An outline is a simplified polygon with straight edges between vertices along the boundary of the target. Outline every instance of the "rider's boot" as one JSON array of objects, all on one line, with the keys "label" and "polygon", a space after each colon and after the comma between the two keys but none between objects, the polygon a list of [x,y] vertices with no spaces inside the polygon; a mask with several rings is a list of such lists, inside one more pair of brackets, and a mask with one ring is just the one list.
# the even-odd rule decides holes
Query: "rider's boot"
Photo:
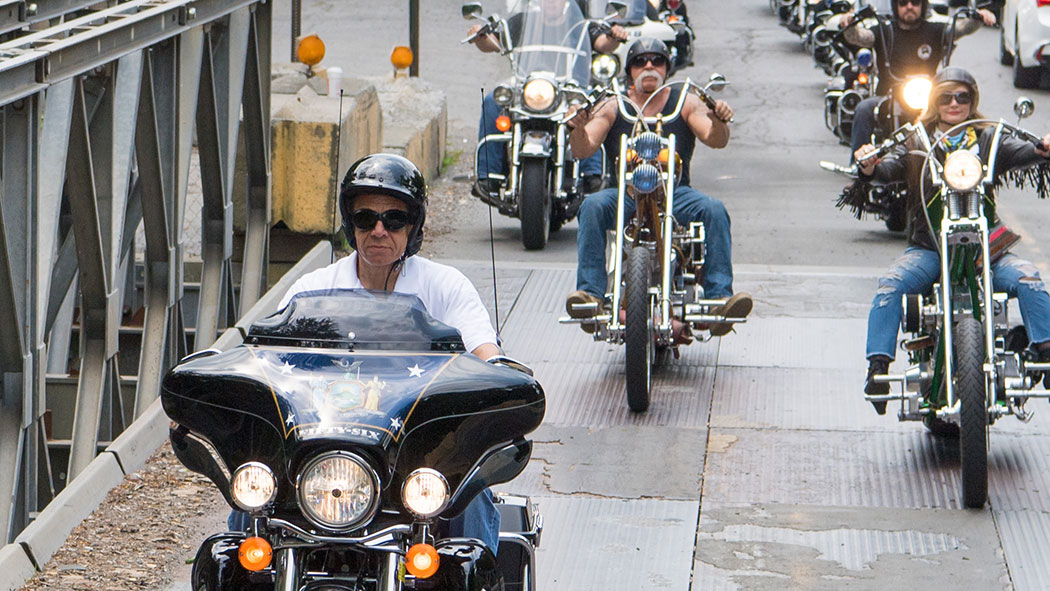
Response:
[{"label": "rider's boot", "polygon": [[[567,296],[566,306],[566,310],[570,317],[575,318],[592,318],[597,315],[602,313],[603,303],[603,299],[588,292],[581,290],[576,290]],[[596,328],[596,323],[583,323],[579,326],[587,333],[594,333]],[[596,311],[575,309],[574,304],[596,304]]]},{"label": "rider's boot", "polygon": [[[887,356],[881,355],[876,355],[869,358],[869,365],[864,390],[865,394],[872,395],[882,395],[889,394],[890,386],[888,383],[878,383],[874,381],[874,375],[883,375],[888,373],[890,362],[893,360]],[[887,405],[886,401],[871,401],[872,404],[878,414],[885,415]]]},{"label": "rider's boot", "polygon": [[[711,310],[711,315],[720,315],[729,318],[742,318],[747,316],[751,312],[753,305],[752,297],[746,292],[740,292],[731,296],[726,303]],[[710,326],[710,335],[720,337],[725,335],[732,331],[733,327],[733,323],[715,323]]]}]

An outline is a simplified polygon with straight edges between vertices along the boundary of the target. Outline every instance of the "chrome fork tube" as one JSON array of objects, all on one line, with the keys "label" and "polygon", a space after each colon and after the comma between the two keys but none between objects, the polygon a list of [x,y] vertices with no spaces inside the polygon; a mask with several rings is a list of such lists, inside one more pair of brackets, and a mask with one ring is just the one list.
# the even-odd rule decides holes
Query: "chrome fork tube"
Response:
[{"label": "chrome fork tube", "polygon": [[513,127],[513,135],[511,141],[511,151],[507,181],[508,193],[513,196],[517,196],[518,173],[520,154],[520,145],[522,136],[520,123],[515,123]]},{"label": "chrome fork tube", "polygon": [[556,142],[554,168],[554,173],[552,183],[554,191],[552,197],[559,199],[563,198],[565,194],[563,188],[565,153],[565,124],[559,124],[556,130],[556,134],[555,138]]},{"label": "chrome fork tube", "polygon": [[659,328],[662,333],[670,335],[672,327],[670,298],[671,294],[671,258],[674,224],[673,210],[674,204],[674,198],[675,134],[669,134],[668,141],[668,178],[665,185],[665,208],[663,224],[662,283],[660,298],[661,314],[661,322]]},{"label": "chrome fork tube", "polygon": [[623,329],[619,319],[621,292],[623,249],[625,239],[624,232],[624,227],[626,171],[626,157],[627,135],[621,134],[619,161],[617,215],[615,241],[613,251],[614,262],[612,288],[613,288],[612,305],[609,324],[610,329],[617,330]]},{"label": "chrome fork tube", "polygon": [[385,556],[380,574],[377,591],[397,591],[400,587],[397,575],[398,571],[398,567],[399,555],[391,551]]},{"label": "chrome fork tube", "polygon": [[944,338],[945,388],[947,404],[947,408],[953,408],[956,402],[952,380],[953,372],[953,351],[952,347],[953,315],[953,303],[951,297],[950,267],[948,261],[948,230],[951,224],[948,219],[948,211],[945,207],[945,213],[940,233],[941,253],[941,295],[943,310],[942,316],[944,328],[943,332]]},{"label": "chrome fork tube", "polygon": [[291,548],[287,548],[277,551],[277,577],[275,587],[275,591],[297,591],[298,587],[298,566],[296,558],[295,550]]}]

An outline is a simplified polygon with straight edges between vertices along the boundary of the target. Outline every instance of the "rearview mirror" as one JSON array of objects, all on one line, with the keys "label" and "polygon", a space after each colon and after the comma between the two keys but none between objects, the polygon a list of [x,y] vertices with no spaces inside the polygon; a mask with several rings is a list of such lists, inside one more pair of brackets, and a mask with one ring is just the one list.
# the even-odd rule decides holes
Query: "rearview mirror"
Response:
[{"label": "rearview mirror", "polygon": [[1015,101],[1013,109],[1019,119],[1023,119],[1029,117],[1034,113],[1035,107],[1034,103],[1029,97],[1022,96]]},{"label": "rearview mirror", "polygon": [[480,18],[483,13],[483,10],[481,2],[465,2],[461,9],[463,18],[467,20],[471,20],[476,18]]},{"label": "rearview mirror", "polygon": [[705,89],[705,90],[717,92],[723,90],[729,83],[724,76],[718,73],[713,73],[710,77]]}]

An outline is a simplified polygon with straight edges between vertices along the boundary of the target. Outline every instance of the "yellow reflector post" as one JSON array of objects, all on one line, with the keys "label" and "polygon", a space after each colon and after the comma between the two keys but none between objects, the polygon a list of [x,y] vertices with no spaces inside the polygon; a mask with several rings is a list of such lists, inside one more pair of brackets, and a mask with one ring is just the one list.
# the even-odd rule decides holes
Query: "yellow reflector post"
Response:
[{"label": "yellow reflector post", "polygon": [[272,548],[268,541],[260,537],[249,537],[244,540],[239,547],[238,554],[238,558],[241,565],[246,569],[250,571],[259,571],[269,566],[272,559]]},{"label": "yellow reflector post", "polygon": [[409,572],[416,577],[425,579],[432,576],[437,572],[439,565],[439,557],[437,551],[432,545],[422,544],[416,544],[409,548],[406,557],[406,567]]},{"label": "yellow reflector post", "polygon": [[300,39],[297,51],[298,60],[303,63],[311,67],[319,63],[323,58],[325,54],[325,46],[322,40],[315,34],[310,34]]}]

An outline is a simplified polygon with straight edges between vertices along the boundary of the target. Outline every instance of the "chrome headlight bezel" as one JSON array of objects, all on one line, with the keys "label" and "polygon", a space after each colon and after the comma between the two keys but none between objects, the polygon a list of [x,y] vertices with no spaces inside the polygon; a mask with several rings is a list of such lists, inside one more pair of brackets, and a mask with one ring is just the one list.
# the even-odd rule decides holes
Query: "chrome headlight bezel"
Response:
[{"label": "chrome headlight bezel", "polygon": [[521,94],[522,104],[529,110],[540,113],[544,113],[549,112],[555,108],[558,103],[559,94],[557,85],[554,81],[541,77],[533,77],[523,85]]},{"label": "chrome headlight bezel", "polygon": [[[306,519],[318,527],[335,532],[347,532],[358,528],[371,521],[379,507],[380,495],[380,480],[374,469],[361,456],[345,451],[333,451],[319,454],[308,461],[298,473],[296,480],[296,497],[302,513]],[[359,470],[358,477],[363,477],[370,490],[363,506],[348,519],[336,519],[331,516],[323,515],[315,511],[312,504],[307,498],[313,491],[309,490],[310,480],[313,476],[312,472],[325,461],[338,461],[349,462],[348,466],[355,467]],[[320,493],[339,498],[342,494],[332,496],[332,491]],[[362,483],[358,479],[358,486]]]},{"label": "chrome headlight bezel", "polygon": [[230,479],[230,497],[241,510],[251,513],[258,513],[272,504],[277,495],[277,481],[271,469],[266,465],[260,462],[251,461],[241,465],[234,472]]},{"label": "chrome headlight bezel", "polygon": [[[427,519],[439,514],[446,508],[451,497],[451,492],[446,478],[438,471],[428,468],[420,468],[411,472],[405,479],[402,485],[401,496],[403,505],[416,517]],[[417,492],[417,486],[425,482],[431,485],[437,485],[436,496],[428,503],[414,503],[410,496]]]},{"label": "chrome headlight bezel", "polygon": [[643,163],[634,168],[631,174],[630,184],[639,194],[647,194],[656,191],[660,186],[663,181],[663,176],[658,167],[650,163]]},{"label": "chrome headlight bezel", "polygon": [[613,79],[619,71],[619,63],[618,59],[615,55],[605,54],[599,54],[592,60],[591,69],[591,73],[595,80],[605,84]]},{"label": "chrome headlight bezel", "polygon": [[984,176],[984,165],[980,158],[970,150],[958,150],[948,154],[945,159],[942,174],[946,184],[952,189],[958,192],[969,192],[975,189],[980,183]]},{"label": "chrome headlight bezel", "polygon": [[511,105],[514,100],[514,92],[512,88],[506,85],[497,85],[493,91],[493,99],[498,106],[505,107]]}]

